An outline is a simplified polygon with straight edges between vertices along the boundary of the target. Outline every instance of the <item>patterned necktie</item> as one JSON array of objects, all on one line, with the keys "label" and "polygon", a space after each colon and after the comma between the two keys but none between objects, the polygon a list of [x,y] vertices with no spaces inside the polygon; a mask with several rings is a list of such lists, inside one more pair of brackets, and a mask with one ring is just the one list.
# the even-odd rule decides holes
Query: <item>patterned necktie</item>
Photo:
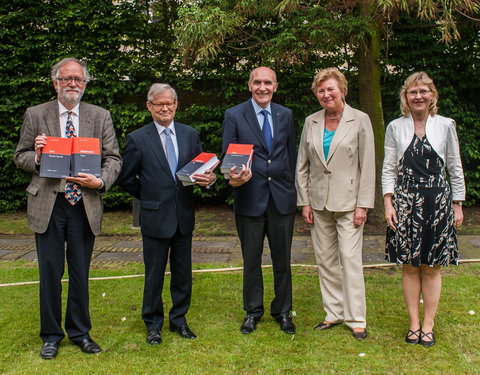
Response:
[{"label": "patterned necktie", "polygon": [[260,113],[264,116],[264,121],[262,129],[262,132],[264,136],[267,147],[267,150],[270,151],[272,142],[272,133],[270,125],[268,118],[268,111],[263,109]]},{"label": "patterned necktie", "polygon": [[176,178],[175,173],[176,173],[177,165],[177,160],[173,143],[172,139],[170,135],[171,130],[169,128],[165,128],[164,132],[166,137],[166,142],[165,146],[167,159],[174,179]]},{"label": "patterned necktie", "polygon": [[[71,205],[75,205],[81,198],[81,188],[78,184],[71,182],[67,182],[65,188],[65,197]],[[77,137],[74,127],[71,114],[73,113],[70,110],[67,114],[67,118],[65,132],[67,138]]]}]

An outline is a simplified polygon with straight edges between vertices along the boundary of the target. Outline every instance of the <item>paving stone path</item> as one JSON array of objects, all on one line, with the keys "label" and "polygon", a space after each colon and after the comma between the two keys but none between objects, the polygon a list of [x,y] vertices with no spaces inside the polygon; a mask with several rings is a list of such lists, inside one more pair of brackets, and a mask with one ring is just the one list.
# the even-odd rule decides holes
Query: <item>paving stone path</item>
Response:
[{"label": "paving stone path", "polygon": [[[242,261],[239,239],[235,237],[195,237],[193,242],[192,259],[194,263],[215,263],[234,266],[241,265]],[[116,237],[101,236],[97,238],[94,249],[92,263],[97,265],[115,263],[142,262],[142,242],[140,235],[136,237]],[[36,261],[37,256],[35,248],[34,236],[14,236],[2,235],[0,239],[0,260],[17,260]],[[384,236],[364,236],[363,258],[364,264],[372,264],[385,263],[384,255]],[[311,238],[307,236],[296,236],[293,241],[292,250],[292,263],[303,264],[315,264]],[[463,235],[459,237],[460,259],[480,259],[480,236]],[[271,264],[269,249],[266,242],[263,258],[263,264]]]}]

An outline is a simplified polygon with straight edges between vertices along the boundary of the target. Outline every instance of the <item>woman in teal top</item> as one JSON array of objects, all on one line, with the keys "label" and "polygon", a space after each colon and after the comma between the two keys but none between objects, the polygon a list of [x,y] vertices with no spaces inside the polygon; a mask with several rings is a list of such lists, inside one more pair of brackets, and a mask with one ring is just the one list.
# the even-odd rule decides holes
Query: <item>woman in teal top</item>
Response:
[{"label": "woman in teal top", "polygon": [[347,79],[337,68],[328,68],[318,72],[313,81],[312,89],[323,109],[312,114],[306,118],[299,147],[296,178],[297,194],[297,205],[302,206],[302,215],[306,223],[311,224],[312,242],[319,270],[321,294],[326,315],[314,329],[321,330],[329,329],[340,323],[345,323],[358,341],[367,337],[365,291],[362,264],[363,227],[367,216],[367,209],[373,207],[374,199],[375,172],[374,141],[372,128],[368,115],[349,106],[344,100],[347,93]]},{"label": "woman in teal top", "polygon": [[330,147],[332,140],[335,134],[335,130],[331,131],[326,128],[324,130],[324,135],[323,144],[324,154],[325,160],[327,160]]}]

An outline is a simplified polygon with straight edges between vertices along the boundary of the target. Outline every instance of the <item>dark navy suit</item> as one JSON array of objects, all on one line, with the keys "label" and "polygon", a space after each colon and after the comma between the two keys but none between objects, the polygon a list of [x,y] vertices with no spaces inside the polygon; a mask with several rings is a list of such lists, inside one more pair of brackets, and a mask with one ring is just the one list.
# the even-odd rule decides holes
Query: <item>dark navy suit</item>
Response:
[{"label": "dark navy suit", "polygon": [[[127,135],[123,169],[117,183],[140,201],[140,222],[142,235],[145,269],[145,280],[142,316],[148,330],[161,329],[164,319],[162,293],[165,270],[169,255],[172,278],[170,288],[173,305],[169,314],[169,321],[177,326],[186,325],[185,315],[190,305],[192,284],[191,267],[191,254],[192,234],[194,227],[194,199],[192,186],[185,187],[173,178],[156,126],[153,122]],[[183,124],[174,122],[178,149],[178,170],[190,161],[202,151],[199,136],[195,129]]]},{"label": "dark navy suit", "polygon": [[273,134],[273,143],[269,153],[251,101],[250,100],[227,110],[224,117],[222,142],[224,154],[230,143],[254,144],[251,179],[241,187],[232,188],[234,200],[237,228],[241,243],[244,262],[244,273],[243,290],[244,308],[248,314],[259,317],[264,314],[263,297],[263,282],[261,265],[264,237],[268,237],[274,271],[275,297],[271,304],[271,314],[275,317],[282,313],[289,312],[292,307],[292,299],[290,261],[294,216],[296,208],[295,170],[296,163],[295,130],[292,112],[279,104],[271,103]]}]

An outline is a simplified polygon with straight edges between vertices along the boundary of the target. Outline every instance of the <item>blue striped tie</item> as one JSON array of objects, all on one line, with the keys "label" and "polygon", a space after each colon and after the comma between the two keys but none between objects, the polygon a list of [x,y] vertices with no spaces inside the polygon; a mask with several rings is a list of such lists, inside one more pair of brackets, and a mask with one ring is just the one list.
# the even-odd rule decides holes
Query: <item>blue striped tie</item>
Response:
[{"label": "blue striped tie", "polygon": [[175,150],[172,139],[170,135],[171,130],[169,128],[165,128],[166,143],[165,147],[166,149],[167,159],[174,179],[176,178],[177,160],[175,152]]}]

